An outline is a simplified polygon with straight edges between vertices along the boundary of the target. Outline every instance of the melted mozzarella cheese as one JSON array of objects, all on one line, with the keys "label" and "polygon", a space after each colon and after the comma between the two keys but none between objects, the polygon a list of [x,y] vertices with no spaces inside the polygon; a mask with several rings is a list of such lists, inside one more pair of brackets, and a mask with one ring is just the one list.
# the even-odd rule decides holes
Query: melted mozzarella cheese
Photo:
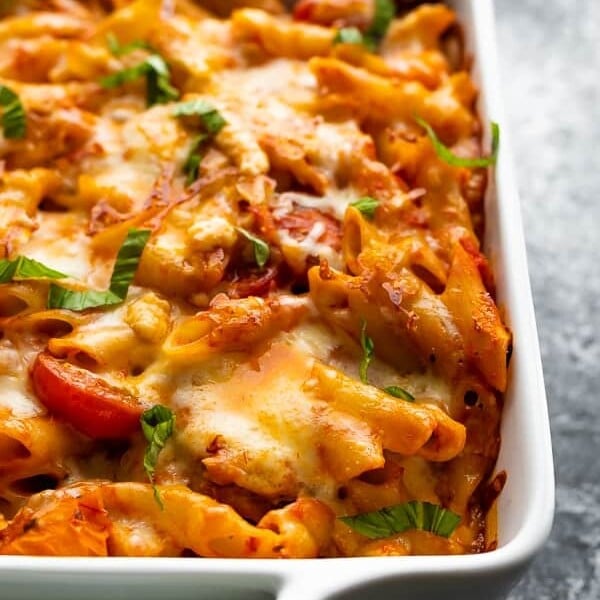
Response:
[{"label": "melted mozzarella cheese", "polygon": [[46,411],[28,388],[28,376],[18,349],[10,340],[0,340],[0,407],[8,410],[14,417],[25,418],[41,414]]},{"label": "melted mozzarella cheese", "polygon": [[279,242],[282,248],[287,261],[299,271],[303,271],[308,257],[315,257],[319,259],[326,259],[331,267],[338,269],[343,269],[343,260],[340,254],[330,246],[326,244],[317,242],[324,232],[322,224],[316,223],[306,237],[300,241],[292,237],[288,232],[283,229],[278,230]]},{"label": "melted mozzarella cheese", "polygon": [[[224,374],[217,365],[199,371],[178,386],[172,400],[179,424],[178,442],[184,445],[193,456],[202,459],[210,479],[221,484],[234,483],[251,491],[271,497],[293,497],[304,489],[325,497],[332,497],[339,482],[383,464],[381,444],[377,435],[358,419],[331,409],[325,402],[316,398],[307,386],[314,359],[286,342],[274,342],[268,351],[249,362],[245,360],[235,365],[232,372]],[[333,448],[346,448],[346,456],[340,457]]]},{"label": "melted mozzarella cheese", "polygon": [[[222,485],[234,483],[251,491],[273,498],[293,496],[304,490],[323,498],[332,499],[340,482],[383,465],[382,447],[378,434],[357,418],[332,409],[313,392],[311,373],[315,359],[330,364],[353,377],[357,377],[361,350],[348,339],[332,330],[321,321],[309,315],[300,325],[288,332],[280,332],[266,351],[251,355],[235,354],[210,360],[200,366],[189,368],[179,375],[171,401],[178,421],[177,443],[182,444],[193,458],[202,460],[210,480]],[[379,360],[373,360],[369,375],[375,385],[400,385],[430,402],[443,397],[447,390],[441,380],[429,372],[417,377],[399,379],[393,368]],[[157,371],[149,375],[143,387],[152,394],[169,384]]]},{"label": "melted mozzarella cheese", "polygon": [[0,406],[10,411],[13,416],[19,418],[26,418],[36,416],[44,413],[45,411],[33,394],[28,390],[26,384],[27,378],[25,373],[21,373],[17,376],[0,375]]},{"label": "melted mozzarella cheese", "polygon": [[[359,367],[362,356],[362,350],[357,342],[347,335],[328,326],[314,313],[315,317],[306,318],[299,326],[288,332],[283,332],[277,339],[285,340],[300,351],[336,368],[354,379],[359,379]],[[445,406],[451,396],[451,385],[430,368],[420,372],[413,372],[408,375],[399,375],[396,368],[375,356],[369,366],[368,376],[370,383],[380,388],[394,385],[402,387],[416,397],[417,404],[420,400]]]},{"label": "melted mozzarella cheese", "polygon": [[232,102],[260,105],[264,100],[275,96],[293,98],[299,103],[306,99],[311,98],[316,88],[316,80],[305,62],[282,59],[274,59],[261,65],[245,69],[234,69],[215,73],[213,80],[213,85],[223,97],[229,98]]},{"label": "melted mozzarella cheese", "polygon": [[83,176],[80,180],[80,190],[91,205],[106,199],[119,210],[124,212],[141,209],[166,165],[181,165],[185,160],[188,150],[188,142],[186,133],[172,113],[172,107],[156,106],[144,111],[133,103],[109,104],[97,121],[92,139],[88,143],[89,150],[82,163]]},{"label": "melted mozzarella cheese", "polygon": [[333,188],[329,190],[322,196],[316,196],[299,192],[284,192],[277,197],[276,204],[273,212],[276,217],[281,217],[292,210],[294,205],[301,206],[305,208],[313,208],[325,213],[330,214],[341,222],[349,204],[357,200],[358,194],[352,187],[342,189]]},{"label": "melted mozzarella cheese", "polygon": [[39,212],[38,217],[39,227],[23,247],[21,254],[41,262],[47,266],[53,268],[93,287],[101,287],[107,285],[112,267],[107,261],[97,261],[91,249],[91,239],[85,232],[88,220],[83,213],[51,213]]}]

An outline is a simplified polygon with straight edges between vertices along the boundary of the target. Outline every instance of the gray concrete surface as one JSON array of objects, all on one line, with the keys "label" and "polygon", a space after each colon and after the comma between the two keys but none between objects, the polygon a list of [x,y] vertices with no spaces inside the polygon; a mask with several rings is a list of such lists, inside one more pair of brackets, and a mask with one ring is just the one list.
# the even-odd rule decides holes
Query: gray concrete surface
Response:
[{"label": "gray concrete surface", "polygon": [[527,577],[516,587],[509,600],[600,600],[600,91],[600,0],[496,0],[504,99],[507,106],[524,215],[530,267],[551,417],[557,483],[557,510],[553,535]]}]

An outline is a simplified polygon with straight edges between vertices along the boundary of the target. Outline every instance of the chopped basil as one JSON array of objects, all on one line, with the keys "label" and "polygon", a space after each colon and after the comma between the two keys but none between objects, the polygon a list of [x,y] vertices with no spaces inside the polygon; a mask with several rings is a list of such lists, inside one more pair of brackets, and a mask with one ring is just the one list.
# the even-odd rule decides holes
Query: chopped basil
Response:
[{"label": "chopped basil", "polygon": [[179,97],[179,93],[177,89],[172,86],[170,82],[170,71],[164,59],[159,54],[152,54],[144,62],[150,66],[147,75],[147,102],[149,106],[159,103],[166,103],[170,101],[175,100]]},{"label": "chopped basil", "polygon": [[[369,384],[368,375],[368,370],[374,356],[374,341],[366,334],[367,323],[363,319],[361,327],[360,341],[363,354],[359,367],[359,373],[361,381],[366,384]],[[409,392],[398,386],[388,386],[382,390],[394,397],[403,399],[412,402],[416,400]]]},{"label": "chopped basil", "polygon": [[359,210],[363,215],[369,219],[371,219],[374,217],[375,211],[379,204],[379,201],[371,197],[366,196],[359,199],[359,200],[350,204],[352,206]]},{"label": "chopped basil", "polygon": [[227,123],[226,121],[215,107],[207,101],[197,99],[189,101],[177,103],[174,108],[173,115],[177,117],[188,116],[199,116],[204,127],[209,134],[216,135]]},{"label": "chopped basil", "polygon": [[261,268],[265,266],[270,256],[270,249],[268,244],[263,240],[255,236],[246,230],[238,226],[236,230],[249,240],[253,244],[254,256],[256,264]]},{"label": "chopped basil", "polygon": [[200,165],[203,157],[201,153],[198,150],[198,143],[193,143],[192,148],[183,166],[183,170],[186,175],[186,185],[190,186],[198,177]]},{"label": "chopped basil", "polygon": [[175,417],[174,413],[168,408],[162,405],[156,405],[145,411],[140,418],[140,422],[144,436],[148,443],[144,456],[143,465],[146,473],[150,481],[153,485],[155,499],[161,508],[164,508],[159,492],[154,483],[154,476],[158,457],[165,445],[166,441],[170,438],[174,431]]},{"label": "chopped basil", "polygon": [[417,123],[424,128],[434,147],[436,153],[439,158],[452,166],[468,168],[478,168],[487,167],[496,164],[499,149],[500,133],[499,125],[493,121],[491,124],[491,153],[488,157],[472,158],[466,158],[457,156],[447,147],[440,141],[432,127],[423,119],[419,117],[414,117]]},{"label": "chopped basil", "polygon": [[365,36],[374,46],[378,45],[385,35],[396,13],[395,3],[391,0],[375,0],[374,18],[368,30],[366,31]]},{"label": "chopped basil", "polygon": [[368,369],[374,355],[374,344],[372,339],[367,335],[366,331],[367,323],[363,319],[361,328],[360,341],[363,352],[363,356],[360,363],[359,370],[360,378],[363,383],[368,384]]},{"label": "chopped basil", "polygon": [[[141,255],[150,235],[150,231],[141,229],[130,229],[124,242],[120,249],[114,266],[109,289],[105,291],[91,290],[83,291],[69,290],[55,284],[50,285],[47,302],[48,308],[61,308],[79,311],[94,307],[107,306],[120,303],[126,298],[129,287],[135,275]],[[35,260],[22,256],[10,260],[4,259],[0,260],[0,283],[31,279],[61,279],[70,278],[66,274],[50,268]]]},{"label": "chopped basil", "polygon": [[137,65],[122,70],[102,78],[100,82],[103,87],[108,88],[113,88],[138,79],[142,77],[146,77],[146,85],[147,105],[151,106],[158,103],[164,103],[175,100],[179,97],[179,93],[177,89],[172,86],[170,82],[170,72],[168,66],[162,57],[157,54],[152,54],[143,61]]},{"label": "chopped basil", "polygon": [[4,137],[8,139],[20,139],[24,137],[26,132],[26,116],[24,108],[18,95],[9,88],[0,84],[0,105],[3,109],[2,111],[1,124],[3,129]]},{"label": "chopped basil", "polygon": [[111,74],[102,78],[100,82],[104,88],[115,88],[140,78],[146,75],[149,69],[149,68],[145,61],[133,67],[126,68]]},{"label": "chopped basil", "polygon": [[129,43],[122,45],[115,34],[109,33],[106,37],[107,43],[110,51],[114,56],[119,57],[129,53],[137,49],[142,49],[150,51],[154,51],[154,48],[149,43],[144,40],[135,40]]},{"label": "chopped basil", "polygon": [[5,283],[16,280],[16,281],[30,279],[61,279],[68,278],[69,276],[46,266],[38,261],[23,256],[19,256],[13,260],[4,259],[0,260],[0,283]]},{"label": "chopped basil", "polygon": [[183,166],[183,170],[186,175],[186,183],[189,187],[198,177],[199,169],[203,156],[201,152],[201,145],[210,137],[206,134],[201,134],[193,138],[187,158]]},{"label": "chopped basil", "polygon": [[55,284],[50,285],[48,300],[48,308],[61,308],[76,311],[80,311],[90,308],[119,304],[126,298],[129,287],[133,280],[143,251],[150,235],[150,231],[142,229],[130,229],[124,242],[120,249],[114,266],[109,289],[105,291],[90,290],[84,291],[69,290]]},{"label": "chopped basil", "polygon": [[218,133],[227,123],[220,113],[213,105],[206,101],[197,99],[176,104],[173,111],[173,116],[179,117],[190,116],[199,116],[202,125],[206,132],[199,135],[193,139],[187,158],[183,166],[184,172],[187,176],[186,182],[188,186],[197,179],[202,158],[201,146],[205,142]]},{"label": "chopped basil", "polygon": [[47,304],[48,308],[57,308],[66,309],[74,311],[82,311],[87,309],[114,305],[122,302],[124,298],[121,298],[109,290],[105,291],[90,290],[82,291],[69,290],[53,284],[50,287]]},{"label": "chopped basil", "polygon": [[129,287],[133,281],[141,256],[151,233],[149,229],[130,229],[123,244],[118,253],[111,278],[110,289],[113,293],[123,299],[126,297]]},{"label": "chopped basil", "polygon": [[363,43],[363,35],[358,28],[354,27],[344,27],[346,28],[339,29],[334,37],[333,42],[335,44],[343,43],[344,44],[354,44],[358,45]]},{"label": "chopped basil", "polygon": [[354,516],[340,517],[342,521],[361,534],[372,539],[384,538],[413,529],[428,531],[443,537],[449,537],[460,522],[460,516],[438,505],[419,501],[409,502]]},{"label": "chopped basil", "polygon": [[339,29],[332,43],[363,44],[369,51],[375,51],[377,47],[385,35],[395,15],[396,9],[393,0],[375,0],[375,6],[373,19],[371,24],[367,30],[363,33],[355,27],[350,27]]},{"label": "chopped basil", "polygon": [[385,392],[390,395],[410,402],[415,402],[415,397],[404,389],[398,386],[389,386],[384,388]]}]

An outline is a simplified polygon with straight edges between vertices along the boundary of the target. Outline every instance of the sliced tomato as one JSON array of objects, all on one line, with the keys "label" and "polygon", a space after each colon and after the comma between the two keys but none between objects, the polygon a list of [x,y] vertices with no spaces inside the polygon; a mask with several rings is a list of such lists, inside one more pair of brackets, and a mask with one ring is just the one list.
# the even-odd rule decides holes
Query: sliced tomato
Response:
[{"label": "sliced tomato", "polygon": [[34,390],[38,398],[51,413],[65,420],[78,430],[92,438],[97,439],[123,438],[129,436],[140,428],[139,420],[144,408],[135,397],[126,391],[113,386],[89,371],[54,357],[45,351],[36,356],[31,372],[31,376]]}]

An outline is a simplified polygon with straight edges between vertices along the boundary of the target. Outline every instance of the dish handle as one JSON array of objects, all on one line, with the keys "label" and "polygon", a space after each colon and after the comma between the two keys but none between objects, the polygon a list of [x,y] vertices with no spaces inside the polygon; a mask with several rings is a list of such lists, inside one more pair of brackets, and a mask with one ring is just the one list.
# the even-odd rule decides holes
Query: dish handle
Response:
[{"label": "dish handle", "polygon": [[352,589],[365,581],[364,575],[357,577],[350,582],[345,578],[341,578],[337,573],[333,563],[330,568],[330,572],[326,569],[320,570],[316,573],[311,571],[306,573],[298,574],[293,577],[286,579],[277,594],[276,599],[281,600],[349,600],[355,596],[352,593]]},{"label": "dish handle", "polygon": [[276,600],[391,600],[438,600],[442,597],[470,600],[505,600],[510,590],[526,569],[529,561],[515,563],[493,568],[488,565],[472,566],[462,569],[452,567],[434,572],[428,567],[417,569],[413,572],[393,566],[385,559],[378,558],[373,561],[366,559],[336,559],[320,561],[319,568],[291,573],[284,579],[275,596]]}]

